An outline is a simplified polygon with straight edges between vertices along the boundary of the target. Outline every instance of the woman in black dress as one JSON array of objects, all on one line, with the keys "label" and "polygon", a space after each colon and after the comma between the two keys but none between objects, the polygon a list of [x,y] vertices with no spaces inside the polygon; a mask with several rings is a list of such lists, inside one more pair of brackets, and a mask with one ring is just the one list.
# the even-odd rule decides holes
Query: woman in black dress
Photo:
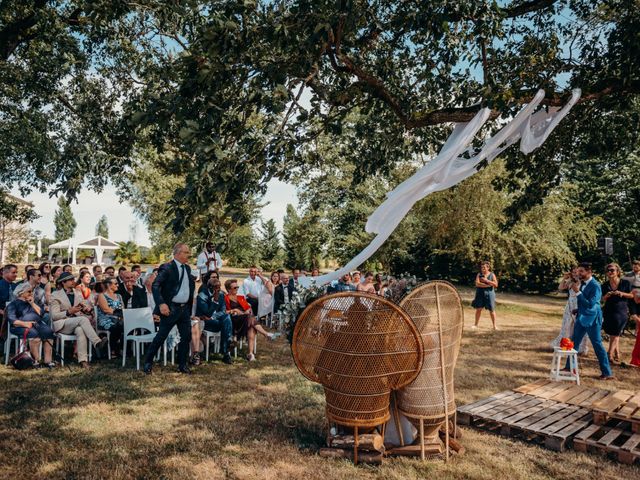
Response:
[{"label": "woman in black dress", "polygon": [[608,353],[610,361],[618,362],[621,357],[619,346],[619,338],[627,322],[629,314],[628,302],[633,296],[631,292],[631,284],[626,280],[621,278],[622,271],[617,263],[612,263],[606,266],[606,275],[608,280],[602,284],[603,318],[603,329],[609,336],[609,346]]}]

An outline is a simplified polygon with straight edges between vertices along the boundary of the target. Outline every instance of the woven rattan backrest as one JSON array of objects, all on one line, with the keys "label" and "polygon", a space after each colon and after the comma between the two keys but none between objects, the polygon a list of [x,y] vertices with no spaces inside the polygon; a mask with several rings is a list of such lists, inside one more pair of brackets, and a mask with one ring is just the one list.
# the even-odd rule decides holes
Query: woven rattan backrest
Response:
[{"label": "woven rattan backrest", "polygon": [[316,300],[305,309],[296,323],[292,346],[295,363],[305,377],[324,386],[327,400],[327,415],[335,422],[350,426],[377,425],[386,421],[389,416],[389,393],[415,379],[421,367],[423,346],[419,332],[410,317],[398,306],[382,297],[356,292],[349,292],[324,296]]},{"label": "woven rattan backrest", "polygon": [[444,422],[445,414],[453,414],[455,410],[454,385],[454,371],[460,346],[464,320],[461,298],[453,285],[442,281],[433,281],[421,285],[412,291],[399,303],[411,317],[422,335],[424,350],[423,368],[417,378],[398,392],[398,408],[410,418],[421,418],[433,425]]}]

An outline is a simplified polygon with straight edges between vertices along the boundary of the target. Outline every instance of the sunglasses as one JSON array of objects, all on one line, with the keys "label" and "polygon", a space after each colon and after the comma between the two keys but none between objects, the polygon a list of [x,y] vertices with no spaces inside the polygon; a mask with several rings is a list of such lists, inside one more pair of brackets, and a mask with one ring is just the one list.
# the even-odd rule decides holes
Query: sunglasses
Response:
[{"label": "sunglasses", "polygon": [[240,288],[237,286],[229,288],[232,290],[237,290]]},{"label": "sunglasses", "polygon": [[616,271],[616,269],[611,268],[606,270],[608,271],[606,272],[611,273],[615,273]]}]

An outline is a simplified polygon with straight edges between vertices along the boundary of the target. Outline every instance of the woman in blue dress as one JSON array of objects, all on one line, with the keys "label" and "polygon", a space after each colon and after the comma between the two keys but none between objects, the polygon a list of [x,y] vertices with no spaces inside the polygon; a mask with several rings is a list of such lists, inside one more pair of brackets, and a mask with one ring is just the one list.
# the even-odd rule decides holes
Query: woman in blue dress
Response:
[{"label": "woman in blue dress", "polygon": [[496,319],[496,311],[495,313],[496,303],[495,290],[498,286],[498,279],[491,270],[491,265],[487,260],[480,263],[480,271],[477,275],[475,280],[476,292],[472,305],[475,309],[475,323],[472,328],[477,329],[483,309],[489,310],[494,330],[497,330]]},{"label": "woman in blue dress", "polygon": [[102,282],[104,291],[98,295],[97,300],[97,325],[100,330],[105,330],[110,332],[110,346],[112,353],[112,357],[116,357],[120,355],[120,350],[123,338],[123,321],[122,316],[123,302],[121,297],[118,293],[118,283],[116,277],[108,277]]}]

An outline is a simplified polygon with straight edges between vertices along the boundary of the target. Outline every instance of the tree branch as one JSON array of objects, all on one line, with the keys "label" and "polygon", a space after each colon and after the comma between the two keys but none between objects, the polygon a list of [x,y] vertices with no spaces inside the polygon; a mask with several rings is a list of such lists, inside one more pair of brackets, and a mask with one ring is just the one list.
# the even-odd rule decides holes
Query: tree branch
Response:
[{"label": "tree branch", "polygon": [[501,9],[503,13],[506,18],[513,18],[537,11],[542,10],[549,7],[553,5],[558,0],[529,0],[517,5]]},{"label": "tree branch", "polygon": [[37,24],[37,11],[46,8],[47,0],[36,0],[34,3],[34,11],[28,15],[4,26],[0,33],[0,60],[7,60],[22,42],[30,40],[33,36],[27,36],[28,30]]}]

